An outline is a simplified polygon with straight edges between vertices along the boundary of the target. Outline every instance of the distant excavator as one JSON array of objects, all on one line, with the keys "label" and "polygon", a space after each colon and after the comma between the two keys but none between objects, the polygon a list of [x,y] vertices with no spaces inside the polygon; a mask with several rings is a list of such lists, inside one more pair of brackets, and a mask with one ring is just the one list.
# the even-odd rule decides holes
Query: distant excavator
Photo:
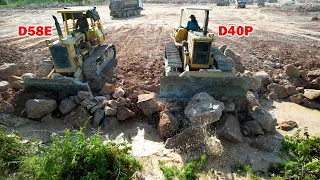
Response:
[{"label": "distant excavator", "polygon": [[[31,78],[25,79],[23,85],[25,89],[29,90],[52,91],[62,91],[71,94],[77,94],[78,91],[90,91],[89,83],[96,83],[100,80],[107,68],[116,58],[116,50],[114,44],[104,44],[108,32],[103,27],[98,13],[95,7],[67,7],[57,11],[62,17],[65,29],[65,35],[63,35],[60,25],[56,17],[53,16],[59,39],[53,42],[52,40],[46,40],[46,45],[49,49],[51,54],[50,61],[44,61],[40,66],[40,70],[42,78]],[[71,29],[70,29],[69,23],[71,23]]]},{"label": "distant excavator", "polygon": [[[219,48],[214,46],[214,34],[209,32],[208,33],[209,13],[212,9],[204,7],[181,7],[180,26],[174,30],[174,43],[167,43],[165,46],[165,71],[160,80],[160,89],[159,98],[163,101],[176,99],[184,101],[189,99],[195,94],[201,92],[206,92],[211,95],[244,96],[247,90],[247,81],[242,78],[236,77],[232,71],[233,63],[231,59],[227,58]],[[182,26],[183,13],[187,10],[204,11],[204,20],[203,27],[196,31],[188,31],[187,28]]]}]

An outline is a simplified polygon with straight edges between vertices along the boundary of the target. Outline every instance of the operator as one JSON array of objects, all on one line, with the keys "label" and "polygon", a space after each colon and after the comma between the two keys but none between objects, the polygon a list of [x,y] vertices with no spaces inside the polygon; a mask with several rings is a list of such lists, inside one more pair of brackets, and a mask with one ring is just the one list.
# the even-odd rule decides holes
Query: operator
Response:
[{"label": "operator", "polygon": [[[77,20],[76,27],[77,31],[81,32],[85,34],[88,30],[89,29],[89,25],[87,20],[84,14],[82,14],[80,18],[80,19]],[[78,28],[79,26],[79,30]]]},{"label": "operator", "polygon": [[188,32],[189,30],[193,31],[197,31],[201,29],[200,28],[198,24],[198,21],[197,21],[195,16],[193,15],[190,16],[191,20],[192,21],[188,21],[187,28]]}]

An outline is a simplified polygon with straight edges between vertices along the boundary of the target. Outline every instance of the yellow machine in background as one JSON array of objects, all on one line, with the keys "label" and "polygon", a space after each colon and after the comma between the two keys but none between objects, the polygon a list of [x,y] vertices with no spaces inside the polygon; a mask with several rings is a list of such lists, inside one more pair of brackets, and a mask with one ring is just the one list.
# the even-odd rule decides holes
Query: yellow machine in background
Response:
[{"label": "yellow machine in background", "polygon": [[[89,86],[86,82],[97,82],[103,75],[108,65],[116,58],[116,53],[114,45],[110,44],[103,44],[106,39],[107,32],[103,27],[98,13],[95,7],[67,7],[62,10],[58,10],[57,13],[61,13],[65,28],[65,35],[63,35],[57,18],[53,16],[59,39],[53,42],[52,40],[47,40],[46,44],[50,51],[51,55],[50,60],[54,67],[48,74],[45,74],[46,78],[36,79],[26,79],[24,82],[24,87],[25,89],[65,91],[71,94],[75,94],[81,90],[90,90]],[[78,21],[87,22],[88,27],[84,29],[80,29],[77,26]],[[45,72],[41,68],[40,71]],[[46,63],[50,63],[47,60]]]},{"label": "yellow machine in background", "polygon": [[[225,56],[223,52],[219,48],[214,46],[214,34],[208,32],[209,12],[213,9],[204,7],[182,7],[181,10],[180,23],[179,27],[174,30],[174,43],[167,43],[165,49],[165,72],[160,81],[160,92],[159,96],[161,100],[172,99],[188,100],[195,94],[201,92],[206,92],[211,95],[243,96],[247,92],[245,79],[237,78],[232,72],[232,65],[233,61]],[[183,13],[187,10],[191,10],[204,11],[204,18],[203,27],[198,31],[189,31],[184,27],[182,25]]]}]

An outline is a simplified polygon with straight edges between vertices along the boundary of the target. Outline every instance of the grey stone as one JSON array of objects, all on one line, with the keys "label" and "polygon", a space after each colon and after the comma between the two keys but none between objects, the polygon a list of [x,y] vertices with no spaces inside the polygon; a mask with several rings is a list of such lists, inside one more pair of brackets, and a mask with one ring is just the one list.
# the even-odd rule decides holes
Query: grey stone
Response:
[{"label": "grey stone", "polygon": [[106,130],[112,130],[116,129],[119,125],[120,124],[118,119],[114,116],[108,116],[104,118],[103,123],[103,129]]},{"label": "grey stone", "polygon": [[286,89],[289,96],[291,96],[299,93],[296,88],[295,86],[289,84],[285,84],[287,85],[284,85],[285,89]]},{"label": "grey stone", "polygon": [[0,81],[0,92],[8,91],[7,90],[9,87],[10,89],[10,85],[9,82],[5,81]]},{"label": "grey stone", "polygon": [[259,123],[264,131],[267,132],[273,132],[275,131],[275,127],[277,123],[276,119],[272,117],[272,115],[268,113],[265,109],[264,109],[260,107],[257,106],[253,107],[251,112],[250,113],[252,118],[259,122]]},{"label": "grey stone", "polygon": [[36,78],[36,74],[30,73],[26,73],[21,76],[21,77],[23,80],[27,78]]},{"label": "grey stone", "polygon": [[13,105],[11,104],[5,104],[3,108],[4,109],[4,113],[11,114],[15,112],[15,109]]},{"label": "grey stone", "polygon": [[248,89],[250,90],[257,91],[260,87],[261,89],[262,81],[262,80],[258,78],[254,77],[247,77],[248,83]]},{"label": "grey stone", "polygon": [[159,111],[160,110],[156,100],[156,95],[153,93],[149,94],[144,94],[138,95],[138,100],[137,104],[138,108],[147,116],[150,116],[155,113]]},{"label": "grey stone", "polygon": [[101,95],[110,95],[116,91],[114,90],[116,90],[114,85],[113,84],[105,83],[103,87],[99,93]]},{"label": "grey stone", "polygon": [[58,107],[62,114],[66,114],[70,112],[73,109],[78,106],[75,102],[68,98],[64,99],[61,101],[59,106]]},{"label": "grey stone", "polygon": [[221,102],[216,100],[205,92],[204,92],[196,94],[192,97],[188,103],[188,104],[184,111],[185,115],[188,117],[191,122],[198,124],[203,124],[215,122],[219,120],[225,107],[223,103]]},{"label": "grey stone", "polygon": [[85,100],[86,99],[92,99],[93,97],[92,93],[89,91],[79,91],[78,93],[78,97],[80,100],[81,101]]},{"label": "grey stone", "polygon": [[[282,86],[275,83],[273,83],[267,86],[267,87],[270,93],[269,95],[271,98],[272,99],[274,99],[281,98],[279,99],[286,98],[289,96],[285,87]],[[271,93],[274,96],[272,97],[270,96]]]},{"label": "grey stone", "polygon": [[252,92],[253,91],[248,91],[246,95],[248,102],[248,108],[251,109],[255,106],[261,106],[258,99],[259,99],[258,95]]},{"label": "grey stone", "polygon": [[230,48],[226,48],[224,52],[224,53],[226,57],[230,57],[232,59],[237,62],[240,62],[241,58],[239,54],[231,49]]},{"label": "grey stone", "polygon": [[221,138],[222,138],[230,142],[235,143],[239,143],[244,141],[243,136],[241,132],[240,124],[238,120],[232,115],[229,115],[227,114],[221,117],[221,123],[217,129],[217,133],[220,139]]},{"label": "grey stone", "polygon": [[227,46],[228,45],[224,44],[220,46],[219,45],[219,49],[222,50],[220,51],[224,53],[225,49],[226,51]]},{"label": "grey stone", "polygon": [[[250,130],[247,132],[247,135],[251,134],[252,135],[263,135],[264,133],[264,132],[258,121],[254,120],[255,121],[247,121],[242,124],[243,130]],[[245,134],[246,134],[246,133],[242,132]]]},{"label": "grey stone", "polygon": [[98,102],[96,100],[87,98],[88,99],[86,99],[81,102],[81,106],[85,107],[88,111],[89,110],[94,107],[94,106],[98,104]]},{"label": "grey stone", "polygon": [[107,101],[105,100],[103,100],[101,101],[90,110],[90,113],[93,114],[97,111],[95,110],[102,109],[107,105]]},{"label": "grey stone", "polygon": [[0,66],[0,79],[7,80],[8,80],[8,78],[12,75],[20,75],[20,70],[18,66],[16,64],[12,63],[4,63],[4,64]]},{"label": "grey stone", "polygon": [[250,143],[249,141],[250,146],[264,151],[271,152],[273,151],[273,147],[270,143],[267,138],[261,135],[259,135],[259,136],[251,138],[250,139]]},{"label": "grey stone", "polygon": [[39,118],[40,118],[52,112],[57,108],[57,104],[55,100],[41,99],[31,99],[26,102],[25,107],[28,118],[34,118],[32,119]]},{"label": "grey stone", "polygon": [[94,114],[93,127],[96,128],[99,126],[101,120],[103,119],[104,115],[104,110],[100,109],[99,109],[97,110],[96,110]]},{"label": "grey stone", "polygon": [[11,75],[8,79],[9,84],[10,82],[11,87],[18,90],[23,89],[23,82],[22,78],[21,78],[17,76],[12,75],[12,77]]},{"label": "grey stone", "polygon": [[120,106],[117,111],[116,116],[118,120],[122,121],[135,116],[135,113],[127,108],[123,106]]},{"label": "grey stone", "polygon": [[235,112],[235,103],[231,101],[226,102],[224,103],[225,109],[224,108],[223,112]]},{"label": "grey stone", "polygon": [[119,102],[115,100],[109,100],[108,102],[107,100],[107,105],[112,108],[117,109],[119,105]]},{"label": "grey stone", "polygon": [[260,71],[256,73],[255,74],[254,76],[259,79],[263,80],[264,79],[268,79],[269,77],[268,73],[267,73],[264,71]]},{"label": "grey stone", "polygon": [[112,116],[117,114],[117,110],[108,106],[105,106],[104,111],[106,116]]},{"label": "grey stone", "polygon": [[82,126],[86,125],[92,118],[92,117],[88,111],[83,107],[82,106],[78,106],[78,107],[74,109],[68,114],[64,117],[64,121],[69,123],[75,128],[80,128]]},{"label": "grey stone", "polygon": [[290,96],[290,100],[295,103],[297,104],[301,104],[303,101],[304,97],[302,93],[298,93],[300,94],[297,94]]},{"label": "grey stone", "polygon": [[296,78],[300,77],[300,73],[299,69],[292,65],[286,65],[285,67],[284,65],[284,70],[287,76],[289,76],[291,78]]},{"label": "grey stone", "polygon": [[115,100],[116,99],[120,97],[123,97],[125,93],[125,91],[121,88],[116,88],[115,92],[112,94],[112,96]]},{"label": "grey stone", "polygon": [[127,102],[127,100],[125,98],[121,97],[120,97],[116,100],[119,102],[119,106],[124,106]]}]

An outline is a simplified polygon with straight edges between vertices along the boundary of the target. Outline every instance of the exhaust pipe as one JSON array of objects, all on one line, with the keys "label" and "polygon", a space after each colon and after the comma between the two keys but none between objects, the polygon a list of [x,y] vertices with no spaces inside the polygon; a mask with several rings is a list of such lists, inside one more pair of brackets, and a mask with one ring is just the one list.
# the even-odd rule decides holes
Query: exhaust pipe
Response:
[{"label": "exhaust pipe", "polygon": [[63,36],[60,25],[57,19],[53,14],[52,16],[55,22],[55,24],[59,37],[60,40],[63,39]]},{"label": "exhaust pipe", "polygon": [[209,11],[205,11],[206,14],[205,15],[204,31],[204,35],[206,36],[208,32],[208,27],[209,15]]}]

